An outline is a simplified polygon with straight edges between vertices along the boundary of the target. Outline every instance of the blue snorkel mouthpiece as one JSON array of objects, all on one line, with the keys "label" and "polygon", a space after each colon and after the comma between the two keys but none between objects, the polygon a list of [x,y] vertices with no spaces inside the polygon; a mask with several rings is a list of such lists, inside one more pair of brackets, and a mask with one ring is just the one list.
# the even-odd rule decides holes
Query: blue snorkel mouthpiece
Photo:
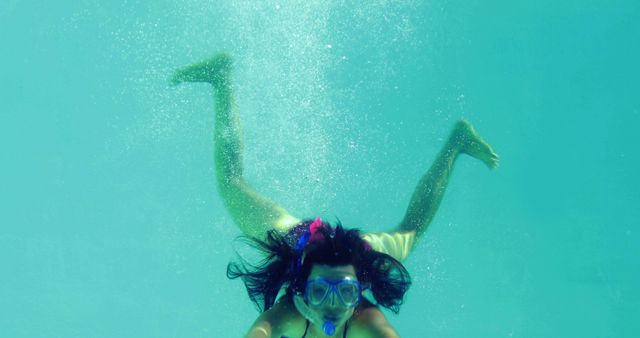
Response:
[{"label": "blue snorkel mouthpiece", "polygon": [[333,336],[336,330],[335,326],[332,321],[326,320],[325,320],[322,326],[322,328],[326,335]]}]

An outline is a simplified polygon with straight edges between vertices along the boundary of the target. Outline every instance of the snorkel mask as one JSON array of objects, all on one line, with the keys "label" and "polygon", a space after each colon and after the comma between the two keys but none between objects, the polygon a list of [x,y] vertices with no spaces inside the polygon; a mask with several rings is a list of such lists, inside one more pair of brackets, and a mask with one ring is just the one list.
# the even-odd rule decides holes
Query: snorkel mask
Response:
[{"label": "snorkel mask", "polygon": [[[332,281],[322,278],[316,278],[307,282],[305,292],[306,303],[310,305],[320,306],[333,297],[337,298],[344,307],[353,308],[359,304],[361,288],[360,283],[356,280],[348,279],[344,279],[337,281]],[[322,324],[322,330],[328,335],[332,337],[336,330],[335,324],[331,320],[325,319]]]},{"label": "snorkel mask", "polygon": [[336,298],[344,307],[351,308],[356,307],[360,300],[361,284],[356,280],[347,278],[336,281],[331,281],[324,278],[316,278],[306,282],[305,295],[307,304],[315,306],[321,306],[330,299],[333,294]]},{"label": "snorkel mask", "polygon": [[334,297],[335,301],[340,302],[343,307],[350,308],[356,307],[360,300],[360,295],[362,288],[360,284],[357,280],[348,279],[343,279],[336,281],[332,281],[322,278],[315,278],[307,282],[305,290],[304,297],[299,293],[294,295],[294,305],[301,314],[312,323],[321,327],[325,334],[329,336],[333,336],[336,330],[336,324],[331,320],[320,316],[315,312],[309,306],[321,306]]}]

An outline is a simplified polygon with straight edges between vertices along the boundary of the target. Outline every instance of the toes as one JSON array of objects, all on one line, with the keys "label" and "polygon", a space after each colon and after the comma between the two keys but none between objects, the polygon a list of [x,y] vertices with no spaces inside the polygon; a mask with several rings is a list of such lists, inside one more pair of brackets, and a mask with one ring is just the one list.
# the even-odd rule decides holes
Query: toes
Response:
[{"label": "toes", "polygon": [[174,86],[180,84],[182,82],[179,78],[178,74],[173,74],[169,80],[170,84]]}]

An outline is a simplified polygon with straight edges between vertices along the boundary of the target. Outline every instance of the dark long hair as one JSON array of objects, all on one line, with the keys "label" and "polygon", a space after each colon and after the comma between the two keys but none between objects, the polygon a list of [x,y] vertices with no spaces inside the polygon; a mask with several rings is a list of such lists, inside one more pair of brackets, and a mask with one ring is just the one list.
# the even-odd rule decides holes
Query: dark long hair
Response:
[{"label": "dark long hair", "polygon": [[369,287],[377,304],[397,313],[403,301],[404,295],[410,286],[411,280],[409,273],[401,263],[389,255],[372,250],[370,246],[360,235],[359,229],[345,230],[339,221],[334,229],[329,223],[323,222],[317,232],[321,234],[320,240],[311,240],[300,248],[301,238],[309,235],[309,228],[313,220],[304,220],[285,234],[272,230],[268,231],[264,240],[251,237],[242,237],[245,243],[259,251],[264,257],[262,261],[252,264],[240,257],[238,262],[230,262],[227,267],[227,277],[231,279],[242,278],[250,298],[262,313],[272,307],[281,289],[286,288],[287,297],[304,290],[304,286],[314,264],[319,264],[332,266],[353,265],[358,279],[361,284]]}]

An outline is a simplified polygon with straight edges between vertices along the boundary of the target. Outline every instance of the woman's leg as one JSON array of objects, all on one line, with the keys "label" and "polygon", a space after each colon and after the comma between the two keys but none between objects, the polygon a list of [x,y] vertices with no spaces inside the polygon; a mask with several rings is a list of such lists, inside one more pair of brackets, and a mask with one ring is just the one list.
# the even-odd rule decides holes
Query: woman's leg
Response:
[{"label": "woman's leg", "polygon": [[214,150],[217,184],[225,205],[235,222],[246,235],[262,238],[267,230],[274,228],[282,231],[286,230],[299,222],[297,218],[291,215],[284,209],[256,192],[243,179],[241,128],[230,77],[232,66],[232,59],[226,54],[221,53],[201,62],[179,69],[170,80],[174,84],[185,82],[200,82],[209,83],[214,87],[215,109]]},{"label": "woman's leg", "polygon": [[456,123],[448,140],[438,155],[435,161],[419,182],[413,194],[404,218],[400,225],[400,229],[404,231],[417,231],[417,237],[423,234],[435,215],[442,200],[455,162],[460,154],[467,154],[484,162],[489,168],[493,169],[497,167],[499,163],[498,155],[493,150],[478,134],[469,122],[462,120]]},{"label": "woman's leg", "polygon": [[481,138],[468,121],[460,120],[454,127],[449,138],[430,168],[419,181],[415,189],[403,220],[395,231],[379,234],[369,234],[364,236],[372,245],[377,250],[387,253],[402,261],[408,255],[417,240],[422,236],[433,219],[443,198],[454,164],[460,154],[467,154],[484,162],[489,168],[494,169],[499,165],[499,157],[493,150],[488,143]]}]

